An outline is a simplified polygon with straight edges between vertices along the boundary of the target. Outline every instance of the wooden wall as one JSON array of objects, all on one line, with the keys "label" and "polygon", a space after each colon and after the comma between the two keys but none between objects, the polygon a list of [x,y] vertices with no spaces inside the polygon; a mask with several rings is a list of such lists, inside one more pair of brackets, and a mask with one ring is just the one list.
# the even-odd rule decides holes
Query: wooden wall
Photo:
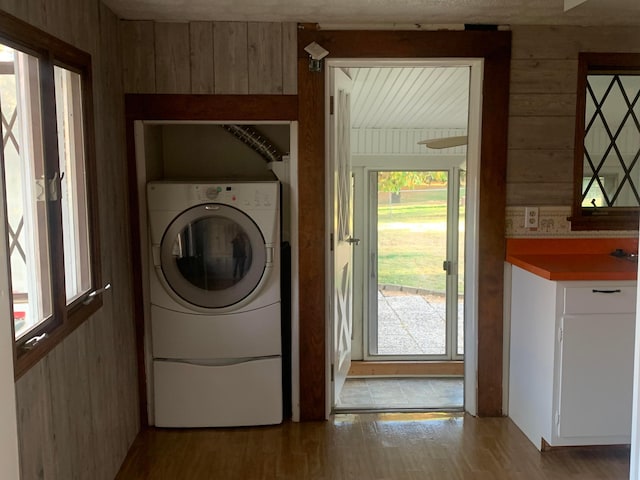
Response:
[{"label": "wooden wall", "polygon": [[[530,205],[571,205],[578,51],[639,51],[640,38],[634,28],[598,28],[555,26],[513,26],[511,55],[508,154],[506,170],[507,206]],[[120,28],[123,45],[124,90],[128,93],[258,94],[297,94],[295,45],[298,32],[295,24],[228,22],[163,23],[148,21],[120,21]],[[503,185],[505,170],[492,172],[493,180]],[[300,118],[311,113],[301,111]],[[494,112],[499,116],[507,112]],[[496,222],[497,230],[502,223]]]},{"label": "wooden wall", "polygon": [[508,167],[507,172],[507,206],[538,205],[556,205],[571,206],[572,200],[573,164],[578,55],[579,51],[604,52],[640,52],[640,36],[636,27],[587,27],[513,26],[511,72]]},{"label": "wooden wall", "polygon": [[124,86],[126,93],[178,93],[213,94],[297,94],[296,51],[297,25],[293,23],[215,22],[168,23],[148,21],[120,21],[120,27],[123,44]]},{"label": "wooden wall", "polygon": [[22,480],[39,479],[67,480],[72,479],[112,480],[139,429],[137,373],[133,312],[126,167],[121,53],[117,17],[97,0],[57,0],[54,7],[49,0],[0,0],[0,8],[92,54],[95,116],[103,279],[114,287],[105,295],[103,308],[69,336],[47,356],[16,382]]}]

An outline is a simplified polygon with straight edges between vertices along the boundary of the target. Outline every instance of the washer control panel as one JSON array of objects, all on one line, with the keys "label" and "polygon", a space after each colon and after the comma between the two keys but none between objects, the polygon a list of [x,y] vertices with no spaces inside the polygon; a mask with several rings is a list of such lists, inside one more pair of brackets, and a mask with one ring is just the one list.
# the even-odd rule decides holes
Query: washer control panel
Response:
[{"label": "washer control panel", "polygon": [[213,202],[231,205],[236,205],[246,207],[273,207],[275,202],[273,184],[268,185],[259,183],[249,184],[224,184],[194,185],[193,187],[198,199],[205,202]]}]

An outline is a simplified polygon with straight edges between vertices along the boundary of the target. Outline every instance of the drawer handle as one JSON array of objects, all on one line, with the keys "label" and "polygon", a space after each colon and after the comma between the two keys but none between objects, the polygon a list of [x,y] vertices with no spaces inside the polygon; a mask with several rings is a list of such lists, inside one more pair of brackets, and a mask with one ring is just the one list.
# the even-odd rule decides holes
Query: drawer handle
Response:
[{"label": "drawer handle", "polygon": [[592,292],[595,293],[603,293],[608,294],[621,293],[621,291],[620,289],[610,290],[605,290],[593,289]]}]

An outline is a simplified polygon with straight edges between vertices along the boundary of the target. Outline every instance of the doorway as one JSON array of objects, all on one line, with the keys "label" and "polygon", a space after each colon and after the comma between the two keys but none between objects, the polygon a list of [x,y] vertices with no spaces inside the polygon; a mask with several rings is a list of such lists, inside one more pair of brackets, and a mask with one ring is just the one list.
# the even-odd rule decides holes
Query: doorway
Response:
[{"label": "doorway", "polygon": [[367,333],[364,360],[408,361],[463,360],[464,345],[464,214],[465,164],[444,170],[376,170],[369,172],[369,246],[367,255],[370,260],[368,279],[368,310],[364,327]]},{"label": "doorway", "polygon": [[[362,241],[353,248],[353,312],[351,359],[359,365],[346,377],[365,397],[379,390],[383,380],[396,395],[416,391],[421,398],[409,400],[387,395],[386,404],[377,404],[375,410],[406,408],[410,409],[457,408],[463,407],[464,312],[465,268],[465,232],[474,232],[474,217],[465,217],[466,208],[475,209],[476,194],[473,187],[467,192],[467,178],[476,179],[476,145],[471,148],[471,178],[468,174],[466,136],[479,131],[477,118],[469,124],[469,111],[479,112],[480,98],[472,98],[472,76],[479,83],[481,62],[466,61],[378,62],[330,61],[328,71],[344,70],[352,80],[351,141],[351,167],[354,189],[354,236]],[[443,149],[427,149],[421,142],[426,139],[464,137],[463,143]],[[353,398],[352,392],[344,393],[332,382],[332,408],[350,409],[344,398]],[[447,365],[440,373],[433,366],[455,361],[459,367],[455,376]],[[374,364],[385,363],[381,375],[362,375],[362,371],[375,372]],[[473,259],[476,250],[473,246],[466,255]],[[443,385],[440,394],[434,392],[438,383]],[[395,373],[389,373],[390,362]]]}]

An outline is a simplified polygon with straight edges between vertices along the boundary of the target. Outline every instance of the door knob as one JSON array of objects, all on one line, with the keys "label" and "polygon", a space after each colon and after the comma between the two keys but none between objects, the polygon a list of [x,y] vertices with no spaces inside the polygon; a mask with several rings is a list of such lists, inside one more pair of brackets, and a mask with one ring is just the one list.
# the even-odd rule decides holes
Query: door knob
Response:
[{"label": "door knob", "polygon": [[346,239],[346,243],[347,241],[348,243],[358,245],[360,241],[361,240],[356,238],[350,237]]}]

